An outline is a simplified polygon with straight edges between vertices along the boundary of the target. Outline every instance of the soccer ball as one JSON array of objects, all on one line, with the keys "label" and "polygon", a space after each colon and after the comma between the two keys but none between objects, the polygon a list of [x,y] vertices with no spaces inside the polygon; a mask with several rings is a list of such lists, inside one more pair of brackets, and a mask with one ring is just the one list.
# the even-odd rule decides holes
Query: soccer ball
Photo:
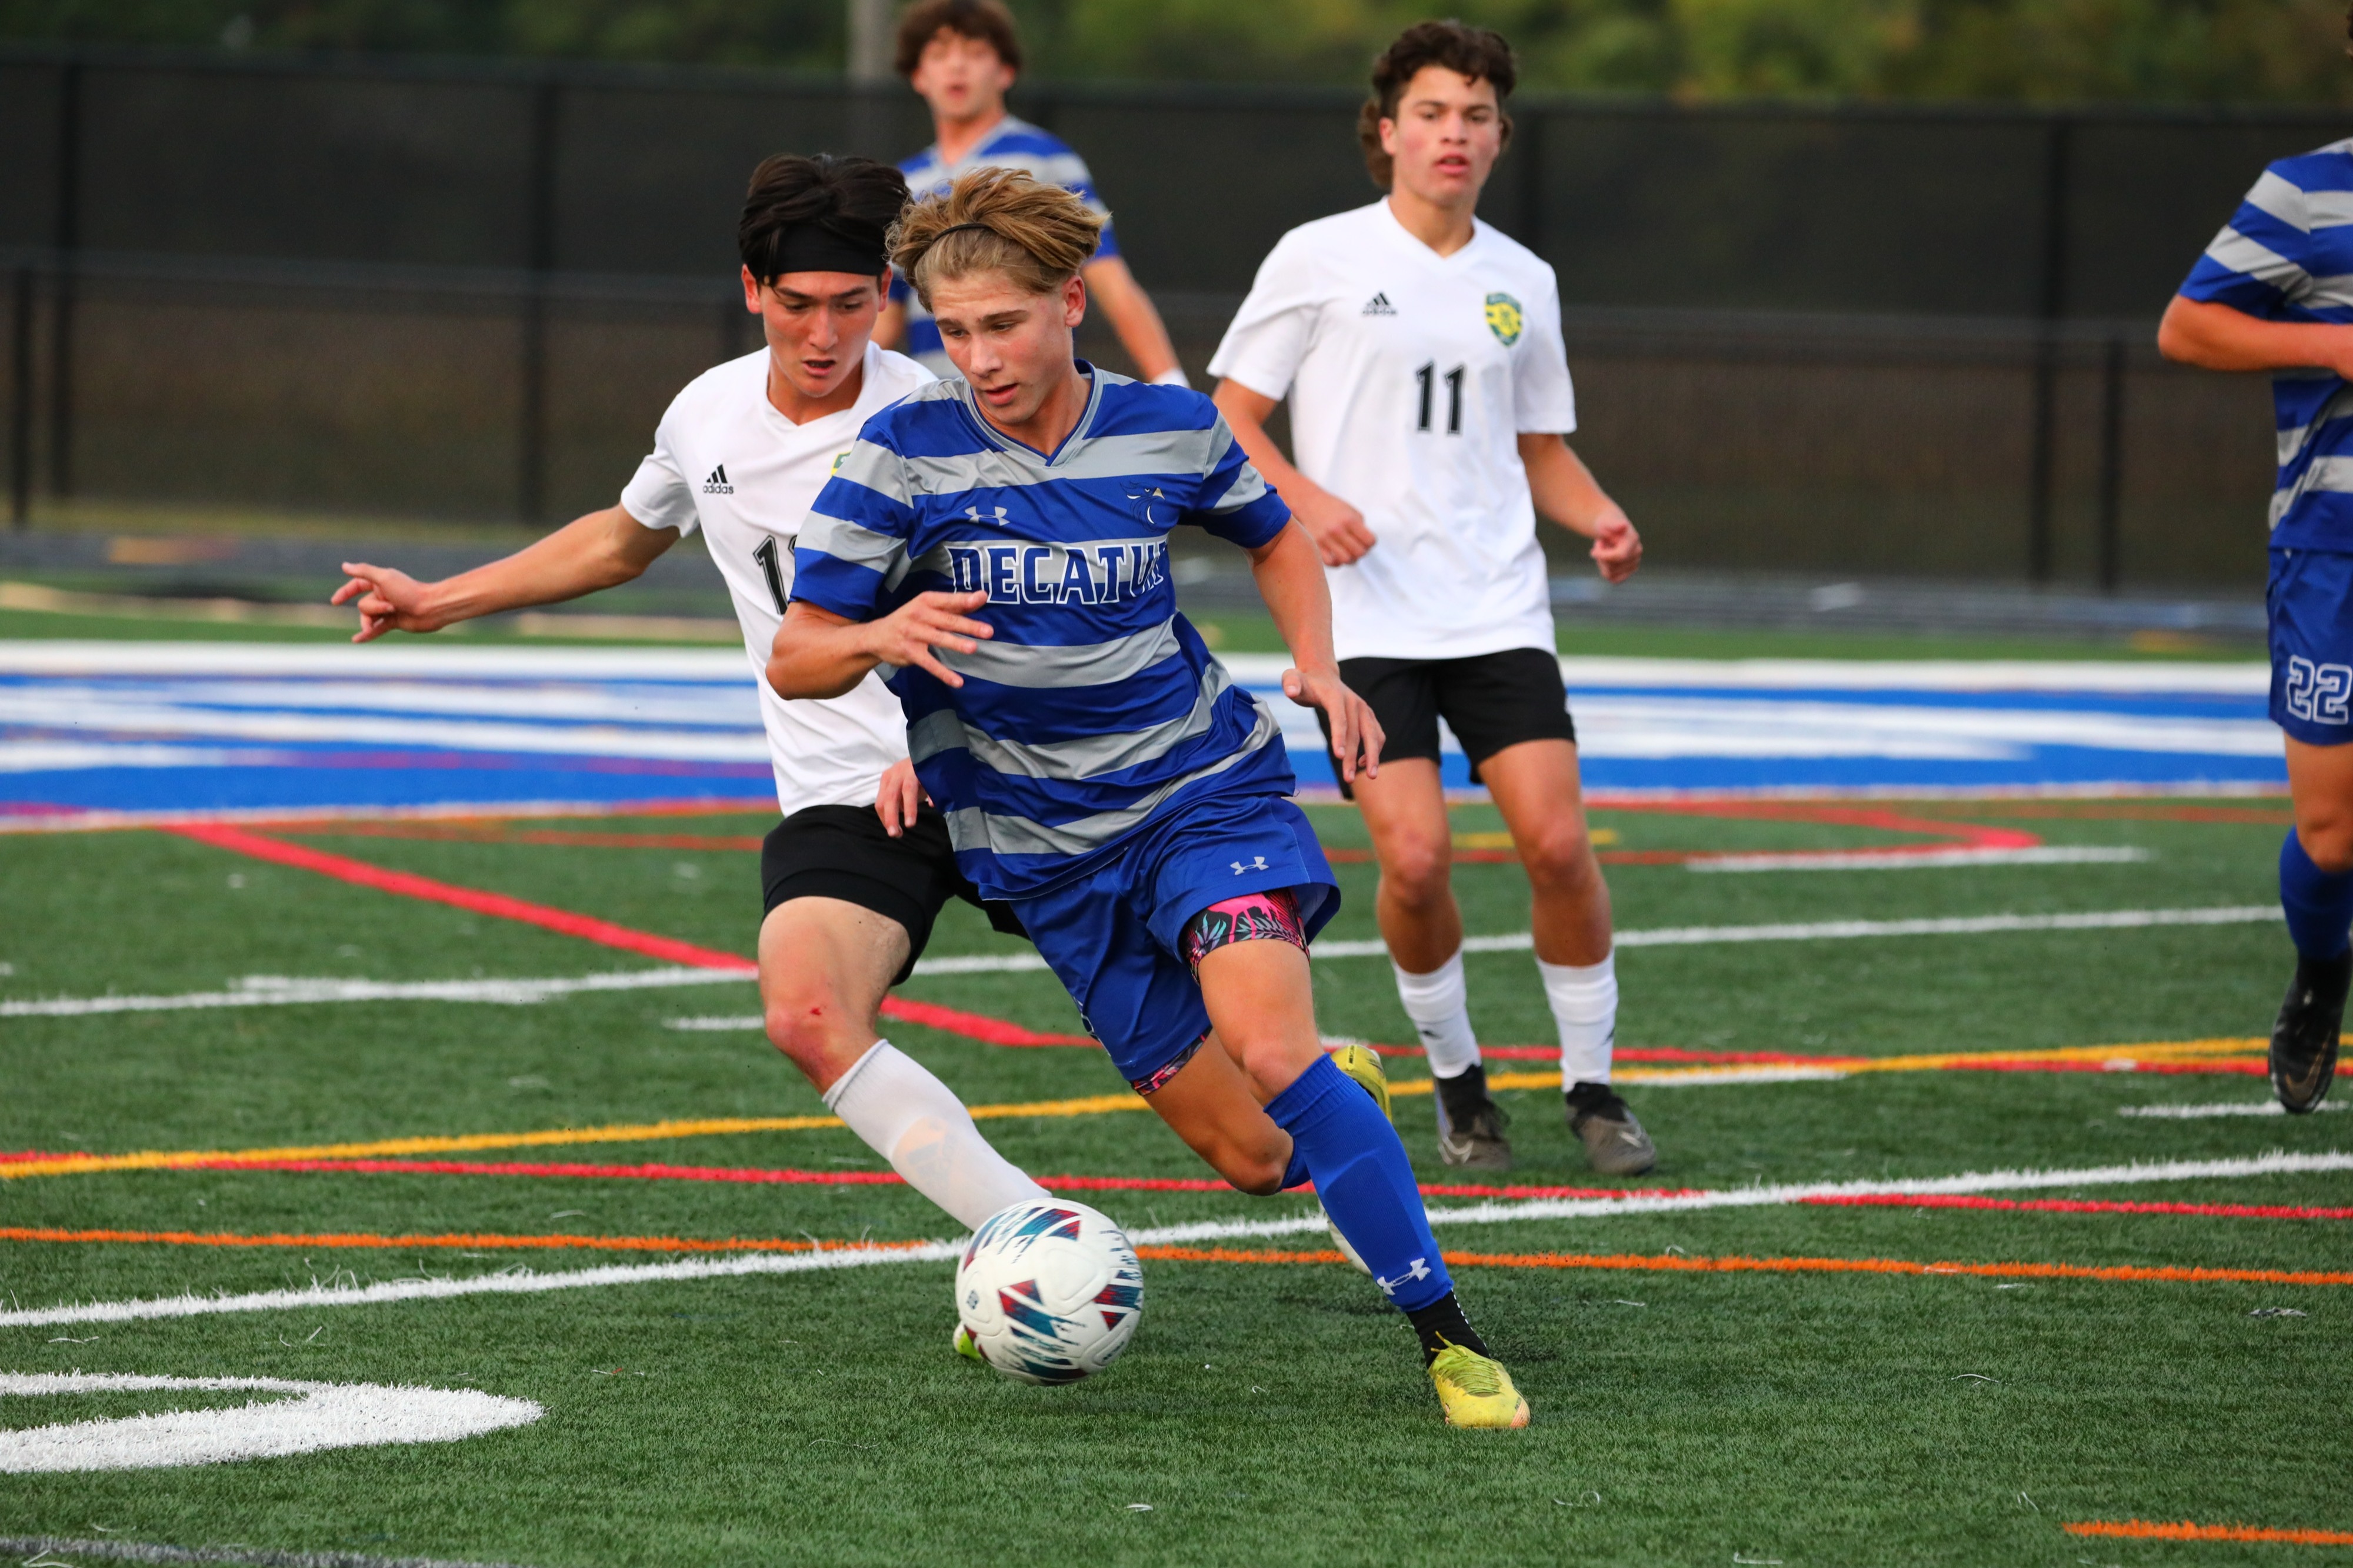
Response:
[{"label": "soccer ball", "polygon": [[955,1274],[955,1298],[959,1318],[989,1365],[1017,1380],[1049,1385],[1074,1382],[1109,1366],[1127,1347],[1142,1312],[1143,1294],[1140,1266],[1128,1238],[1110,1218],[1087,1205],[1056,1200],[1031,1200],[1008,1206],[983,1222],[966,1247]]}]

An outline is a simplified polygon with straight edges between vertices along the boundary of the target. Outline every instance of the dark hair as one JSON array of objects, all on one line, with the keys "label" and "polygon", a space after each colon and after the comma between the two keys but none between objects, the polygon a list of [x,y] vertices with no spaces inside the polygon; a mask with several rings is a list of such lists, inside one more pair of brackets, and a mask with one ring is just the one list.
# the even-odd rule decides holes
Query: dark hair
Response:
[{"label": "dark hair", "polygon": [[1014,18],[1001,0],[920,0],[902,14],[896,30],[893,68],[902,78],[912,78],[928,44],[944,29],[990,45],[1004,64],[1018,73],[1022,66],[1022,53]]},{"label": "dark hair", "polygon": [[863,157],[820,155],[777,154],[762,161],[752,176],[738,226],[739,251],[744,264],[762,284],[795,268],[786,265],[786,242],[794,230],[812,226],[840,243],[832,248],[875,258],[874,275],[881,274],[887,233],[909,198],[904,176],[892,165]]},{"label": "dark hair", "polygon": [[[1450,19],[1415,24],[1396,38],[1374,62],[1370,97],[1358,111],[1357,132],[1368,172],[1376,184],[1387,190],[1393,181],[1392,159],[1381,148],[1378,126],[1383,119],[1394,120],[1404,90],[1420,70],[1432,66],[1443,67],[1473,81],[1485,80],[1493,85],[1499,108],[1516,85],[1516,65],[1510,44],[1497,32]],[[1508,145],[1513,127],[1508,113],[1500,116],[1504,144]]]}]

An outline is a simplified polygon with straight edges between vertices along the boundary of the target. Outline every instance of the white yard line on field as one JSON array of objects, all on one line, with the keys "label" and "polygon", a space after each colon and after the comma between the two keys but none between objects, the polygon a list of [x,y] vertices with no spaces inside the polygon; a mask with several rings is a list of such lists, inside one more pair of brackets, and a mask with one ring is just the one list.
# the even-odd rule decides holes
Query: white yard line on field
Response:
[{"label": "white yard line on field", "polygon": [[[573,994],[750,983],[751,973],[678,967],[559,977],[408,982],[248,976],[227,990],[159,995],[119,995],[0,1000],[0,1018],[381,1001],[428,1001],[521,1005]],[[1615,937],[1619,948],[2046,931],[2116,930],[2270,922],[2282,918],[2276,906],[2264,905],[2031,915],[2013,914],[1882,921],[1848,921],[1760,925],[1704,926],[1622,931]],[[1035,952],[943,956],[919,961],[913,973],[925,978],[963,974],[1042,972],[1048,966]],[[1318,961],[1387,956],[1383,942],[1361,940],[1318,942],[1311,952]],[[1527,952],[1533,948],[1530,932],[1467,937],[1462,950],[1469,952]],[[720,1027],[719,1024],[679,1024],[675,1027]]]},{"label": "white yard line on field", "polygon": [[[2247,1116],[2275,1117],[2288,1114],[2276,1100],[2258,1101],[2240,1101],[2177,1105],[2151,1105],[2119,1107],[2117,1113],[2121,1117],[2168,1120],[2182,1120]],[[2341,1111],[2348,1109],[2345,1102],[2325,1102],[2316,1109],[2321,1111]]]},{"label": "white yard line on field", "polygon": [[[442,1299],[485,1294],[525,1294],[610,1285],[810,1272],[901,1263],[949,1261],[958,1256],[962,1242],[935,1242],[909,1247],[610,1266],[542,1275],[516,1268],[463,1279],[411,1278],[364,1286],[105,1301],[0,1311],[0,1327],[124,1321]],[[2353,1151],[2126,1164],[2065,1170],[1991,1172],[1907,1180],[1782,1184],[1645,1196],[1635,1191],[1621,1198],[1505,1201],[1430,1210],[1431,1226],[1485,1225],[1662,1212],[1782,1205],[1827,1197],[1967,1194],[2353,1171]],[[1131,1242],[1143,1247],[1324,1233],[1322,1214],[1293,1214],[1277,1219],[1210,1221],[1131,1231]]]}]

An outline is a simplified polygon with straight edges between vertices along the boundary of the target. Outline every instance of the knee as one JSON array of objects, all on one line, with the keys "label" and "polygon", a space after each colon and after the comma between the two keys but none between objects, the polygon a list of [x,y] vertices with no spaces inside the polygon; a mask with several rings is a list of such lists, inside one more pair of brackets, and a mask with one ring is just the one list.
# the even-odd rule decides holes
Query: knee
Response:
[{"label": "knee", "polygon": [[1382,889],[1391,897],[1411,907],[1442,900],[1451,889],[1451,837],[1416,835],[1383,847],[1381,864]]},{"label": "knee", "polygon": [[835,1061],[848,1033],[855,1027],[839,997],[822,985],[785,987],[766,1001],[763,1011],[765,1030],[770,1042],[814,1080],[825,1083],[850,1063]]},{"label": "knee", "polygon": [[2339,811],[2332,811],[2298,823],[2295,833],[2306,855],[2321,871],[2333,876],[2353,871],[2353,816]]},{"label": "knee", "polygon": [[1581,819],[1573,818],[1547,828],[1518,846],[1524,867],[1532,883],[1549,889],[1572,889],[1585,886],[1598,876],[1598,868]]}]

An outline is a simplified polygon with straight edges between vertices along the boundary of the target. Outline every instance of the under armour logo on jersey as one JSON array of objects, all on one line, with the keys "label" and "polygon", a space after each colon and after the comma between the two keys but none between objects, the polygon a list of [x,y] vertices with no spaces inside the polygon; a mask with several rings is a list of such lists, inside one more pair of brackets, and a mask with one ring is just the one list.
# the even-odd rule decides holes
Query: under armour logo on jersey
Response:
[{"label": "under armour logo on jersey", "polygon": [[1392,1279],[1376,1276],[1376,1282],[1386,1295],[1393,1296],[1397,1289],[1404,1284],[1431,1277],[1431,1271],[1427,1266],[1426,1258],[1415,1258],[1409,1264],[1406,1272]]},{"label": "under armour logo on jersey", "polygon": [[1006,507],[1000,506],[992,509],[993,515],[985,515],[977,506],[966,507],[965,513],[968,519],[976,523],[991,523],[999,527],[1007,526],[1008,513]]},{"label": "under armour logo on jersey", "polygon": [[1388,299],[1386,292],[1378,292],[1365,305],[1361,313],[1366,316],[1395,316],[1398,313]]},{"label": "under armour logo on jersey", "polygon": [[715,467],[703,483],[702,489],[704,494],[733,495],[733,488],[725,472],[723,463]]},{"label": "under armour logo on jersey", "polygon": [[1233,874],[1239,876],[1249,870],[1265,870],[1270,868],[1263,855],[1258,855],[1249,866],[1239,860],[1230,863]]}]

